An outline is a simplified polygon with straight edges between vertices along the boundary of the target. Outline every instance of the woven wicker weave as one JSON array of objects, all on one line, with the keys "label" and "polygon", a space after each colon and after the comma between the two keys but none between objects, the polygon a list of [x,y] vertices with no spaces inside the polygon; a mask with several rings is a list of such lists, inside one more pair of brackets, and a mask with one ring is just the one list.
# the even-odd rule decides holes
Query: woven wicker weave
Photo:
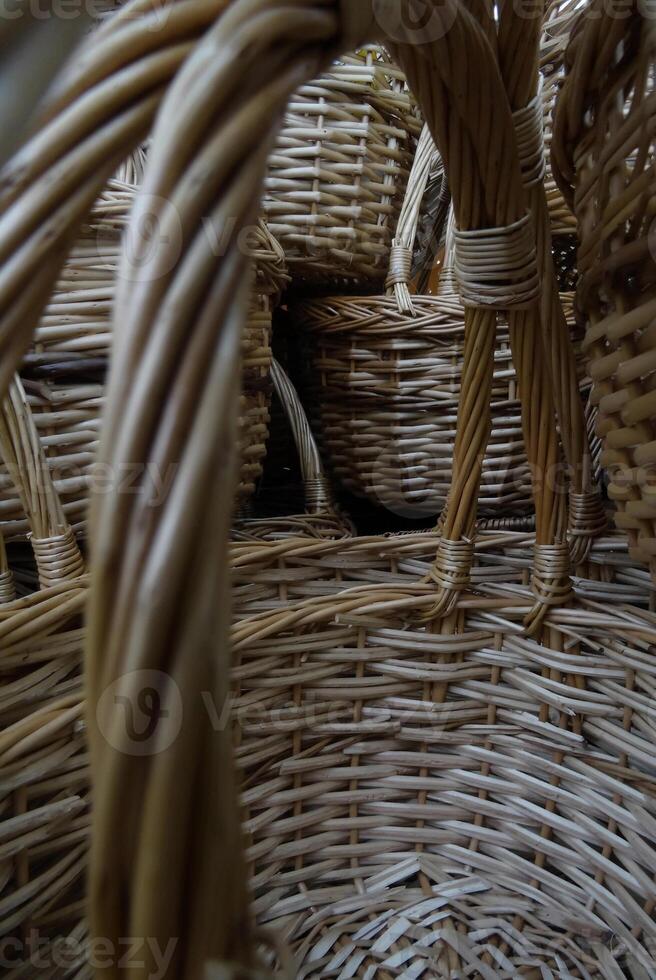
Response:
[{"label": "woven wicker weave", "polygon": [[[104,382],[111,342],[113,300],[116,288],[116,276],[122,248],[121,239],[134,199],[136,186],[114,178],[95,206],[63,269],[54,294],[36,330],[35,339],[22,365],[27,396],[56,491],[68,520],[78,534],[86,533],[87,507],[92,486],[102,491],[111,481],[111,473],[94,469],[105,396]],[[251,228],[244,241],[256,264],[256,285],[242,341],[242,392],[240,408],[239,433],[242,458],[239,493],[242,506],[254,492],[266,452],[269,423],[272,313],[286,279],[284,255],[262,220]],[[30,526],[10,473],[0,464],[0,526],[7,540],[26,535]],[[118,477],[125,491],[134,485],[135,471],[128,468]],[[139,177],[139,156],[129,165],[133,176]]]},{"label": "woven wicker weave", "polygon": [[[82,614],[89,586],[81,557],[49,476],[29,407],[16,379],[0,413],[0,444],[17,482],[27,512],[40,582],[38,591],[12,602],[12,572],[5,570],[0,580],[0,832],[4,854],[4,871],[0,887],[1,935],[10,942],[2,956],[5,969],[13,961],[33,964],[25,969],[36,971],[29,937],[73,937],[81,951],[87,934],[84,924],[84,883],[89,825],[89,757],[83,722],[82,663],[83,637]],[[54,976],[49,958],[43,976]],[[23,940],[15,950],[17,936]]]},{"label": "woven wicker weave", "polygon": [[[261,923],[278,927],[294,952],[296,977],[349,976],[550,976],[613,977],[653,972],[653,897],[654,814],[650,667],[642,667],[656,622],[651,614],[619,605],[611,586],[594,586],[592,599],[582,579],[575,598],[568,583],[561,495],[544,480],[536,490],[536,557],[554,561],[546,582],[538,560],[528,590],[518,567],[499,567],[501,585],[489,573],[469,592],[472,552],[461,499],[453,496],[463,473],[456,471],[437,559],[423,586],[416,584],[422,566],[407,539],[322,545],[317,578],[307,579],[308,551],[294,541],[306,576],[296,586],[297,601],[289,603],[294,569],[279,570],[280,551],[274,556],[282,595],[262,594],[265,611],[239,621],[232,636],[240,659],[237,671],[237,736],[256,910]],[[454,141],[498,141],[498,134],[478,124],[489,115],[486,97],[500,110],[494,124],[511,129],[510,108],[494,86],[512,97],[509,82],[489,68],[496,25],[482,13],[480,23],[462,9],[425,54],[399,48],[400,59],[427,107],[446,104],[444,89],[465,92],[447,66],[477,65],[485,84],[472,86],[464,124],[455,121],[464,106],[452,96],[449,120],[426,113],[450,151]],[[514,348],[522,371],[532,341],[535,390],[524,397],[525,415],[539,415],[543,439],[555,443],[554,400],[541,368],[533,313],[521,321],[511,309]],[[509,4],[500,10],[499,65],[507,65],[527,27]],[[482,394],[463,391],[455,456],[469,447],[463,437],[480,421]],[[497,155],[478,153],[481,184],[499,176]],[[264,547],[240,566],[246,583],[267,564]],[[465,215],[471,182],[452,182],[456,208]],[[465,373],[493,355],[491,342],[484,353],[465,350]],[[468,514],[475,513],[476,467],[468,464]],[[531,461],[541,458],[533,437],[533,418],[524,418]],[[468,330],[486,335],[485,311],[477,307]],[[513,155],[504,178],[513,187]],[[435,603],[434,586],[449,600]],[[356,552],[351,566],[342,552]],[[640,674],[641,697],[633,686]]]},{"label": "woven wicker weave", "polygon": [[[448,297],[413,296],[413,315],[400,312],[395,297],[334,297],[297,304],[294,311],[299,327],[307,332],[312,352],[310,384],[315,378],[320,387],[309,387],[320,443],[332,471],[348,489],[397,514],[408,516],[437,515],[442,511],[450,487],[464,338],[464,313],[457,296]],[[523,442],[517,384],[507,336],[500,332],[496,351],[491,434],[486,453],[479,503],[480,516],[519,514],[532,509],[530,479]]]},{"label": "woven wicker weave", "polygon": [[[531,591],[504,569],[504,582],[470,591],[462,577],[418,583],[429,563],[410,563],[411,585],[399,587],[391,565],[372,585],[371,557],[362,556],[356,587],[240,621],[232,638],[243,664],[237,681],[260,701],[278,690],[293,698],[290,717],[270,717],[240,761],[250,781],[243,803],[252,809],[250,862],[259,862],[257,917],[272,920],[293,945],[302,976],[376,975],[382,954],[397,956],[381,970],[383,976],[617,976],[653,974],[654,801],[652,679],[653,615],[621,604],[631,595],[595,585],[593,606],[584,586],[577,606],[568,587],[565,502],[543,485],[536,501],[536,553],[558,565],[533,570]],[[92,933],[115,945],[125,935],[177,941],[171,980],[257,976],[257,941],[248,904],[227,727],[214,728],[203,709],[202,691],[223,707],[231,662],[227,540],[237,473],[236,435],[240,334],[247,311],[247,262],[234,241],[218,257],[201,234],[204,215],[242,227],[252,222],[266,165],[267,135],[288,95],[339,51],[355,47],[378,32],[368,4],[235,0],[226,8],[199,0],[173,5],[165,31],[155,32],[147,0],[134,0],[95,38],[59,90],[47,124],[5,173],[0,248],[10,267],[0,299],[0,377],[11,375],[54,277],[62,241],[77,224],[127,145],[138,142],[161,100],[160,88],[174,77],[158,119],[144,185],[131,221],[137,224],[152,198],[172,197],[184,217],[186,247],[172,264],[165,234],[152,235],[158,278],[120,285],[114,357],[101,450],[103,463],[175,465],[177,477],[158,504],[146,478],[135,495],[100,495],[94,502],[86,674],[94,804],[90,886]],[[494,58],[495,25],[448,1],[433,6],[439,29],[417,53],[402,43],[396,48],[444,154],[461,232],[483,233],[519,221],[526,244],[531,239],[506,87]],[[495,334],[493,313],[469,308],[466,314],[465,366],[453,493],[439,547],[453,555],[475,527],[478,471],[467,454],[485,444]],[[167,742],[167,706],[154,718],[156,752],[135,758],[119,712],[96,710],[107,690],[136,705],[144,689],[134,669],[158,670],[179,690],[185,713],[177,739]],[[532,370],[537,398],[524,428],[531,460],[557,459],[557,431],[535,304],[508,324],[523,378]],[[312,729],[311,744],[302,744],[306,696],[317,689],[350,711]],[[509,5],[501,5],[501,32],[516,65],[528,31]],[[50,186],[68,151],[76,153],[75,186]],[[255,545],[259,554],[293,546],[289,541]],[[92,121],[82,112],[91,91]],[[309,578],[300,560],[296,579]]]},{"label": "woven wicker weave", "polygon": [[626,605],[616,616],[606,610],[645,596],[645,581],[629,589],[580,579],[577,606],[551,612],[542,644],[525,638],[520,622],[531,604],[524,538],[519,563],[481,539],[474,593],[463,597],[456,612],[429,631],[411,622],[432,599],[416,580],[430,565],[435,538],[359,539],[338,544],[289,542],[285,552],[270,546],[236,551],[237,598],[258,593],[249,618],[242,607],[233,635],[236,654],[234,708],[238,763],[242,771],[244,818],[256,913],[261,924],[279,931],[294,952],[294,977],[409,976],[494,978],[525,976],[652,976],[655,929],[651,916],[654,801],[652,757],[654,732],[648,647],[656,638],[654,616]]},{"label": "woven wicker weave", "polygon": [[365,284],[382,280],[387,272],[389,252],[410,167],[413,141],[421,129],[416,103],[406,88],[403,76],[382,48],[371,45],[333,65],[328,73],[293,94],[275,149],[269,158],[264,207],[272,231],[283,246],[293,279],[332,285],[338,279]]},{"label": "woven wicker weave", "polygon": [[629,534],[635,558],[648,562],[656,572],[656,514],[652,472],[656,454],[656,402],[653,389],[656,361],[653,352],[654,269],[651,204],[654,187],[653,72],[656,55],[651,21],[637,4],[631,4],[621,20],[595,2],[578,23],[567,56],[568,73],[558,108],[554,165],[563,188],[574,204],[580,228],[578,304],[588,326],[584,346],[593,383],[592,402],[598,409],[597,433],[603,442],[602,465],[608,472],[610,495],[617,507],[615,523]]},{"label": "woven wicker weave", "polygon": [[[450,261],[441,275],[440,296],[409,296],[409,262],[404,266],[393,256],[399,267],[390,268],[388,295],[361,297],[336,296],[297,303],[293,309],[297,325],[308,337],[311,353],[308,392],[321,446],[330,468],[348,489],[397,514],[412,517],[441,514],[451,482],[457,412],[461,387],[465,316],[461,300],[452,287]],[[483,516],[505,517],[529,511],[532,505],[530,480],[523,443],[519,399],[507,333],[500,330],[496,352],[492,404],[492,426],[484,461],[478,512]],[[412,252],[422,198],[435,148],[427,128],[419,145],[399,224],[399,248]]]}]

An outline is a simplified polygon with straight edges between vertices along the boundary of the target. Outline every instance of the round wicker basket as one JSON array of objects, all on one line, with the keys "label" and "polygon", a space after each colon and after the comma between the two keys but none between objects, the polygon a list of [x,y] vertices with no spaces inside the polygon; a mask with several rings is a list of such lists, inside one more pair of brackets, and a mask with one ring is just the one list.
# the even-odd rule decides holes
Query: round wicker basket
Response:
[{"label": "round wicker basket", "polygon": [[[438,515],[444,507],[451,482],[456,424],[461,383],[464,336],[464,313],[458,296],[413,296],[413,314],[400,311],[394,296],[340,297],[302,302],[293,306],[297,324],[307,335],[311,353],[311,376],[316,382],[307,389],[319,442],[331,471],[347,489],[400,516]],[[491,432],[484,460],[478,511],[484,518],[522,514],[532,509],[530,477],[523,442],[520,403],[507,333],[500,329],[496,348]]]},{"label": "round wicker basket", "polygon": [[291,99],[275,148],[269,158],[264,201],[264,208],[271,230],[282,246],[293,278],[317,285],[335,284],[338,279],[362,286],[382,281],[386,275],[391,245],[412,160],[413,143],[422,128],[416,103],[406,86],[404,76],[381,47],[368,46],[342,59],[316,81],[302,87]]},{"label": "round wicker basket", "polygon": [[[424,192],[436,150],[426,127],[419,143],[401,214],[388,277],[388,295],[376,296],[335,296],[298,302],[292,308],[297,327],[307,338],[310,350],[308,395],[320,445],[330,469],[347,489],[398,515],[413,517],[441,514],[451,482],[457,415],[461,388],[465,322],[464,308],[453,283],[451,233],[437,296],[409,296],[410,262],[403,263],[403,253],[412,254]],[[485,456],[479,501],[479,514],[484,517],[510,517],[528,512],[532,506],[530,475],[527,468],[517,384],[506,329],[498,329],[492,399],[492,425]]]}]

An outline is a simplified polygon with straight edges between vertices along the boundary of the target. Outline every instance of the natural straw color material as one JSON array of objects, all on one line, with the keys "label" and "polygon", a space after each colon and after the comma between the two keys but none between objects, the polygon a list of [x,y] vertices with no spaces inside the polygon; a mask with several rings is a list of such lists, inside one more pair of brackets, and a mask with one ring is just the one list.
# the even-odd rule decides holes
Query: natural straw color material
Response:
[{"label": "natural straw color material", "polygon": [[[17,484],[31,531],[30,537],[39,577],[39,589],[23,598],[15,599],[11,572],[0,540],[0,838],[3,850],[3,875],[0,883],[1,937],[10,941],[2,949],[17,960],[16,972],[5,969],[6,977],[30,975],[18,965],[24,960],[27,972],[37,969],[26,937],[84,941],[87,929],[82,923],[87,840],[90,825],[88,751],[83,722],[82,660],[83,634],[81,618],[89,587],[81,556],[55,490],[20,382],[15,379],[0,409],[0,447]],[[15,949],[17,938],[26,940]]]},{"label": "natural straw color material", "polygon": [[518,539],[519,564],[512,557],[512,536],[481,536],[472,575],[475,592],[464,594],[454,614],[430,629],[416,625],[418,614],[432,603],[432,585],[417,586],[417,578],[430,567],[436,536],[415,536],[322,543],[300,541],[238,548],[233,552],[239,620],[232,633],[236,655],[233,712],[249,866],[257,921],[286,940],[294,956],[293,977],[468,976],[490,980],[518,976],[619,977],[654,975],[653,883],[654,831],[652,681],[649,650],[656,640],[655,617],[624,602],[646,597],[644,577],[636,590],[585,578],[578,581],[578,607],[549,609],[542,644],[525,637],[521,622],[532,604],[525,537]]},{"label": "natural straw color material", "polygon": [[557,111],[554,144],[555,172],[578,217],[580,231],[578,305],[588,322],[584,347],[593,384],[592,401],[598,410],[597,433],[604,443],[601,464],[609,475],[609,494],[616,504],[615,523],[629,534],[634,556],[656,568],[656,506],[653,493],[653,466],[656,459],[656,415],[654,335],[654,272],[653,221],[650,202],[654,187],[654,101],[652,76],[656,49],[652,22],[639,5],[631,2],[624,17],[617,18],[600,3],[593,3],[576,25],[566,59],[567,74]]},{"label": "natural straw color material", "polygon": [[[436,619],[434,584],[418,584],[429,563],[409,563],[407,586],[394,581],[400,567],[388,565],[382,583],[371,582],[370,556],[355,579],[336,571],[338,593],[239,620],[232,637],[248,699],[264,707],[264,721],[241,756],[250,862],[259,861],[257,915],[276,922],[306,969],[291,976],[375,972],[384,953],[389,976],[421,972],[427,950],[443,976],[560,973],[617,978],[623,954],[648,976],[653,970],[653,730],[650,652],[655,640],[653,615],[622,605],[627,592],[581,583],[579,606],[563,609],[544,604],[539,640],[527,637],[523,621],[534,625],[535,595],[502,567],[502,582],[455,594],[452,614]],[[9,257],[46,216],[38,256],[20,254],[20,272],[6,282],[0,337],[11,368],[27,339],[55,271],[54,252],[97,194],[89,172],[109,155],[95,133],[99,120],[110,121],[112,147],[138,140],[161,98],[135,77],[145,52],[171,56],[155,79],[161,86],[178,67],[157,124],[144,185],[132,219],[136,226],[152,200],[172,199],[186,228],[184,253],[172,257],[166,215],[154,241],[154,275],[147,282],[123,284],[117,301],[115,349],[101,459],[114,466],[130,463],[176,466],[176,477],[157,507],[146,478],[136,494],[99,496],[94,506],[92,584],[86,664],[94,802],[91,885],[92,929],[109,941],[132,935],[178,941],[170,973],[174,979],[248,975],[258,963],[246,891],[227,729],[214,730],[202,708],[202,690],[223,707],[232,660],[226,543],[236,476],[239,341],[247,309],[248,262],[233,241],[218,258],[200,232],[207,213],[218,228],[235,216],[237,231],[253,220],[274,120],[289,93],[321,71],[341,46],[345,26],[351,47],[372,34],[355,39],[352,0],[279,5],[275,0],[238,0],[210,17],[202,0],[175,5],[163,37],[128,19],[148,4],[132,0],[116,34],[92,43],[71,74],[93,86],[125,58],[124,90],[93,100],[92,123],[62,132],[57,107],[51,129],[23,152],[8,198],[19,203],[20,221],[3,245]],[[461,174],[474,199],[459,188],[459,228],[501,227],[521,218],[520,173],[505,85],[490,69],[491,48],[485,28],[450,0],[433,8],[442,32],[418,54],[399,46],[435,133],[449,129],[447,166],[453,187],[457,162],[477,160],[486,174]],[[467,455],[484,445],[494,339],[488,312],[468,314],[466,387],[447,539],[460,542],[475,522],[478,470]],[[134,669],[159,670],[181,693],[185,720],[175,741],[146,757],[133,757],[117,711],[96,712],[106,689],[137,704],[144,687]],[[52,218],[51,165],[84,137],[73,194],[58,225]],[[562,529],[561,515],[542,487],[537,544],[551,544]],[[85,97],[69,77],[58,107],[66,117]],[[456,119],[464,94],[475,103],[465,132]],[[537,413],[553,405],[538,371]],[[552,452],[552,427],[538,414],[538,430]],[[537,351],[526,344],[517,360],[540,366]],[[283,541],[257,545],[278,563]],[[218,19],[191,53],[189,37]],[[303,733],[308,703],[320,725]],[[456,92],[450,113],[435,111],[447,107],[447,80]],[[156,739],[166,738],[164,711],[157,719]],[[324,707],[346,702],[344,714],[326,715]],[[532,450],[535,419],[526,422]]]},{"label": "natural straw color material", "polygon": [[[394,296],[337,297],[294,304],[294,315],[300,329],[307,333],[312,357],[307,389],[321,447],[331,471],[350,491],[402,516],[438,515],[444,506],[451,481],[458,401],[461,386],[464,339],[464,310],[457,296],[412,296],[413,315],[401,312]],[[488,517],[523,513],[531,509],[531,488],[522,435],[520,406],[507,333],[500,330],[495,353],[492,399],[492,426],[484,460],[479,501],[480,516]]]},{"label": "natural straw color material", "polygon": [[[264,206],[273,233],[283,245],[293,279],[319,284],[331,284],[340,279],[362,285],[383,280],[387,271],[390,249],[411,164],[413,143],[421,128],[415,101],[407,89],[403,75],[379,46],[368,46],[340,59],[320,78],[298,90],[290,100],[275,149],[269,158]],[[367,8],[368,4],[355,0],[344,8]]]},{"label": "natural straw color material", "polygon": [[[95,469],[101,418],[105,403],[105,376],[111,340],[111,321],[118,266],[123,248],[122,237],[137,188],[119,179],[112,179],[97,202],[62,271],[56,290],[38,326],[34,341],[22,365],[25,394],[64,515],[78,535],[86,534],[89,495],[94,487],[102,494],[114,478],[126,493],[133,488],[139,473],[134,466],[114,475],[105,468]],[[242,387],[239,423],[241,460],[239,493],[242,503],[254,494],[266,453],[269,425],[272,313],[287,278],[283,253],[262,220],[257,222],[244,237],[244,245],[255,261],[255,285],[242,342]],[[29,531],[29,521],[8,468],[0,463],[0,526],[6,539],[22,537]],[[162,489],[168,474],[152,474]],[[137,155],[130,166],[140,180]]]},{"label": "natural straw color material", "polygon": [[[332,470],[350,490],[401,516],[439,515],[445,504],[452,476],[457,413],[462,386],[466,314],[460,299],[450,288],[451,258],[447,258],[438,297],[409,295],[409,272],[423,195],[436,151],[427,126],[418,145],[392,251],[386,296],[329,298],[296,303],[293,309],[299,327],[309,338],[312,361],[307,386],[321,445]],[[511,361],[507,331],[500,331],[494,358],[494,376],[491,388],[491,429],[483,463],[479,503],[481,516],[506,517],[526,512],[531,506],[531,489],[524,448],[515,373]],[[457,233],[456,255],[476,273],[476,280],[495,305],[506,300],[513,281],[517,284],[517,297],[536,294],[535,250],[529,237],[532,233],[525,217],[516,224],[524,242],[518,256],[504,246],[516,231]],[[528,256],[529,279],[525,291],[518,279]],[[481,248],[481,237],[490,239],[487,248]],[[464,267],[455,269],[466,277]]]}]

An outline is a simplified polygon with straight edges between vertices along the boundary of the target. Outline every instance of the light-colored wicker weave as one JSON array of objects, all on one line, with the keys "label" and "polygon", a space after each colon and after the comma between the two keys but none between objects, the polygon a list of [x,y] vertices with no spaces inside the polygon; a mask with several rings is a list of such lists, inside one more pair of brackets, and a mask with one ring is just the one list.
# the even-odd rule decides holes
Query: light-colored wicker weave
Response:
[{"label": "light-colored wicker weave", "polygon": [[654,616],[623,603],[646,596],[645,581],[628,588],[579,579],[577,607],[551,611],[541,644],[525,638],[521,623],[532,602],[527,569],[481,539],[474,593],[463,596],[455,613],[429,630],[411,622],[432,602],[428,587],[417,586],[417,577],[430,566],[431,539],[360,539],[339,543],[288,542],[286,553],[272,546],[245,548],[234,554],[245,597],[261,584],[249,617],[243,613],[232,634],[236,652],[234,718],[255,909],[261,924],[278,930],[294,952],[294,977],[454,977],[651,977],[656,930],[652,918],[654,832],[652,678],[648,650],[656,639]]},{"label": "light-colored wicker weave", "polygon": [[656,49],[651,21],[637,4],[630,4],[621,20],[596,2],[579,20],[567,56],[567,75],[557,112],[554,166],[564,190],[573,201],[580,227],[578,304],[588,326],[584,346],[593,383],[592,400],[598,410],[597,433],[603,442],[601,464],[608,471],[609,493],[617,508],[615,523],[629,534],[634,556],[656,568],[656,508],[653,489],[653,466],[656,459],[656,399],[654,392],[653,316],[654,312],[654,262],[652,201],[655,187],[653,121],[655,117],[653,82]]},{"label": "light-colored wicker weave", "polygon": [[[441,514],[451,484],[457,414],[461,388],[466,315],[460,298],[451,285],[452,248],[442,275],[439,296],[409,295],[410,263],[421,206],[435,148],[427,127],[419,144],[401,214],[388,277],[388,295],[356,297],[341,296],[298,302],[293,309],[298,328],[307,335],[311,353],[308,390],[320,443],[332,471],[350,491],[366,497],[395,514],[411,517]],[[517,383],[506,330],[500,330],[495,355],[491,430],[485,453],[478,510],[482,516],[506,517],[529,511],[532,507],[530,474],[526,463]]]},{"label": "light-colored wicker weave", "polygon": [[[94,468],[105,395],[104,381],[111,345],[113,299],[115,294],[117,270],[124,246],[121,242],[137,187],[119,178],[130,175],[140,181],[142,159],[139,153],[123,167],[131,170],[112,180],[97,202],[62,271],[54,294],[36,330],[35,337],[22,366],[27,397],[56,490],[68,521],[78,535],[86,533],[88,498],[94,487],[102,493],[112,481],[112,473]],[[239,493],[242,506],[254,492],[266,452],[269,424],[272,314],[286,280],[284,254],[262,220],[257,222],[244,237],[244,245],[255,260],[256,283],[242,342],[242,391],[240,407],[239,434],[242,458]],[[10,473],[0,463],[0,526],[7,540],[26,535],[30,525]],[[127,467],[117,478],[126,493],[136,484],[137,470]],[[163,491],[167,474],[151,474]]]},{"label": "light-colored wicker weave", "polygon": [[382,280],[386,276],[390,248],[412,159],[413,143],[421,128],[415,101],[407,89],[403,75],[381,47],[368,46],[332,65],[331,70],[293,94],[274,150],[269,158],[264,207],[272,231],[283,246],[293,279],[333,286],[337,280],[365,284]]},{"label": "light-colored wicker weave", "polygon": [[[469,308],[466,315],[465,366],[454,484],[440,547],[442,566],[418,566],[409,586],[371,582],[370,557],[354,588],[240,621],[232,638],[243,664],[238,680],[264,701],[268,692],[292,692],[292,715],[264,719],[277,727],[239,758],[250,781],[243,803],[262,810],[246,825],[255,842],[248,859],[260,862],[257,912],[289,937],[300,965],[290,976],[531,976],[648,976],[653,972],[654,830],[652,615],[620,604],[628,597],[594,585],[596,603],[571,604],[564,502],[542,485],[537,510],[537,562],[529,588],[512,580],[470,591],[461,556],[474,533],[480,460],[493,370],[494,312]],[[0,253],[9,265],[0,299],[0,379],[16,366],[57,268],[57,249],[90,205],[116,156],[142,136],[171,77],[132,221],[136,226],[156,198],[163,227],[151,233],[157,278],[121,284],[117,302],[114,357],[101,450],[102,463],[175,466],[175,479],[156,506],[152,483],[142,478],[138,494],[98,496],[94,503],[86,675],[94,803],[90,887],[92,933],[116,945],[123,936],[151,937],[162,949],[177,939],[170,980],[256,976],[258,956],[246,888],[227,725],[212,726],[203,692],[222,710],[231,663],[227,538],[238,469],[236,446],[240,336],[247,313],[248,262],[233,240],[219,257],[201,233],[204,216],[242,228],[254,219],[271,133],[286,97],[341,50],[355,48],[379,31],[369,4],[235,0],[225,8],[202,1],[174,4],[165,31],[154,32],[148,0],[132,0],[107,29],[102,28],[61,87],[50,121],[5,174]],[[461,232],[487,236],[490,228],[510,228],[514,246],[532,241],[506,88],[494,58],[495,25],[449,0],[431,5],[439,28],[417,52],[401,42],[396,49],[443,149]],[[557,432],[533,306],[509,324],[518,365],[535,376],[535,410],[525,422],[527,452],[541,463],[557,459]],[[154,752],[135,758],[121,712],[102,699],[109,692],[136,706],[146,689],[139,670],[162,671],[166,693],[178,689],[185,717],[171,742],[169,701],[153,717]],[[303,742],[305,698],[318,690],[349,709]],[[530,293],[538,265],[522,254],[520,280],[508,269],[492,283],[514,298]],[[172,263],[164,197],[173,199],[186,229],[185,247]],[[501,25],[516,59],[523,46],[511,5],[501,6]],[[76,153],[75,186],[49,186],[68,150]],[[87,88],[93,93],[91,119],[83,114]],[[379,970],[380,952],[398,957]],[[482,292],[491,285],[473,278],[468,285]],[[254,550],[294,546],[274,541]]]},{"label": "light-colored wicker weave", "polygon": [[[519,566],[500,568],[501,585],[490,574],[471,580],[471,530],[479,470],[468,458],[472,432],[485,446],[484,404],[490,388],[494,331],[483,308],[490,284],[474,274],[465,283],[479,298],[469,314],[465,372],[478,371],[461,396],[454,479],[437,557],[422,586],[416,584],[422,566],[407,539],[322,545],[326,578],[299,582],[296,603],[289,600],[290,571],[280,569],[281,596],[261,595],[269,610],[239,620],[232,637],[238,654],[236,727],[256,910],[262,924],[276,925],[294,950],[296,976],[510,977],[651,975],[654,965],[654,830],[652,681],[648,650],[654,639],[654,616],[618,602],[611,585],[570,588],[562,495],[544,478],[536,486],[537,537],[530,589]],[[400,46],[397,52],[450,159],[460,144],[491,149],[476,156],[480,169],[451,182],[460,223],[487,244],[484,196],[468,197],[476,181],[499,180],[498,152],[513,145],[510,110],[521,100],[519,77],[493,72],[497,40],[499,68],[507,68],[527,28],[510,4],[500,10],[500,27],[480,9],[476,18],[460,7],[441,36],[419,54]],[[532,463],[555,458],[555,405],[536,325],[537,302],[519,317],[508,295],[510,329],[520,377],[534,376],[533,397],[524,396],[526,442]],[[512,206],[512,192],[502,196],[490,196],[500,227]],[[503,187],[520,188],[518,160],[509,152]],[[266,562],[265,549],[252,551],[254,567],[239,569],[248,583]],[[486,99],[497,106],[501,135],[483,123],[492,118]],[[524,85],[530,92],[538,73],[526,57]],[[359,553],[353,567],[333,554],[339,548]],[[444,88],[451,96],[449,119],[429,110],[446,103]],[[438,18],[455,12],[440,4]],[[500,273],[498,286],[512,294]],[[296,544],[304,569],[308,558]]]},{"label": "light-colored wicker weave", "polygon": [[[82,660],[83,642],[82,615],[89,586],[82,559],[50,478],[30,410],[16,378],[0,412],[0,444],[16,478],[32,532],[31,541],[41,584],[36,592],[12,601],[12,583],[1,542],[0,579],[0,839],[3,851],[3,873],[0,885],[0,935],[3,941],[3,974],[9,977],[37,974],[37,939],[72,938],[80,953],[88,931],[83,922],[87,842],[90,824],[89,803],[89,756],[83,721]],[[55,976],[51,944],[42,963],[44,976]],[[15,962],[15,973],[8,968]]]},{"label": "light-colored wicker weave", "polygon": [[[461,387],[464,334],[464,311],[457,295],[413,296],[413,314],[400,311],[394,296],[342,297],[306,301],[293,307],[298,327],[307,332],[312,353],[308,389],[321,446],[332,471],[350,491],[367,498],[395,514],[412,517],[441,514],[451,481],[458,402]],[[495,354],[495,372],[492,402],[492,428],[486,452],[479,501],[479,514],[488,517],[522,513],[531,509],[531,482],[524,449],[519,398],[507,333],[500,331]]]}]

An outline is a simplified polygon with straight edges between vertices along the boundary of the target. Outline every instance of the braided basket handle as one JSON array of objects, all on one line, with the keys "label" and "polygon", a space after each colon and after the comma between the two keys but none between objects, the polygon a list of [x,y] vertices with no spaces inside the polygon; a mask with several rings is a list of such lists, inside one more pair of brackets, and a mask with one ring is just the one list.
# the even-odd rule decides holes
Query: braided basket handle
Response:
[{"label": "braided basket handle", "polygon": [[305,411],[295,388],[277,360],[272,358],[271,374],[274,387],[290,426],[299,457],[304,489],[306,514],[335,514],[335,507],[330,484],[327,478],[321,457]]},{"label": "braided basket handle", "polygon": [[21,500],[31,530],[30,539],[36,561],[40,585],[45,589],[79,577],[84,571],[84,562],[71,527],[64,513],[39,436],[38,431],[19,376],[15,375],[0,407],[0,452]]}]

